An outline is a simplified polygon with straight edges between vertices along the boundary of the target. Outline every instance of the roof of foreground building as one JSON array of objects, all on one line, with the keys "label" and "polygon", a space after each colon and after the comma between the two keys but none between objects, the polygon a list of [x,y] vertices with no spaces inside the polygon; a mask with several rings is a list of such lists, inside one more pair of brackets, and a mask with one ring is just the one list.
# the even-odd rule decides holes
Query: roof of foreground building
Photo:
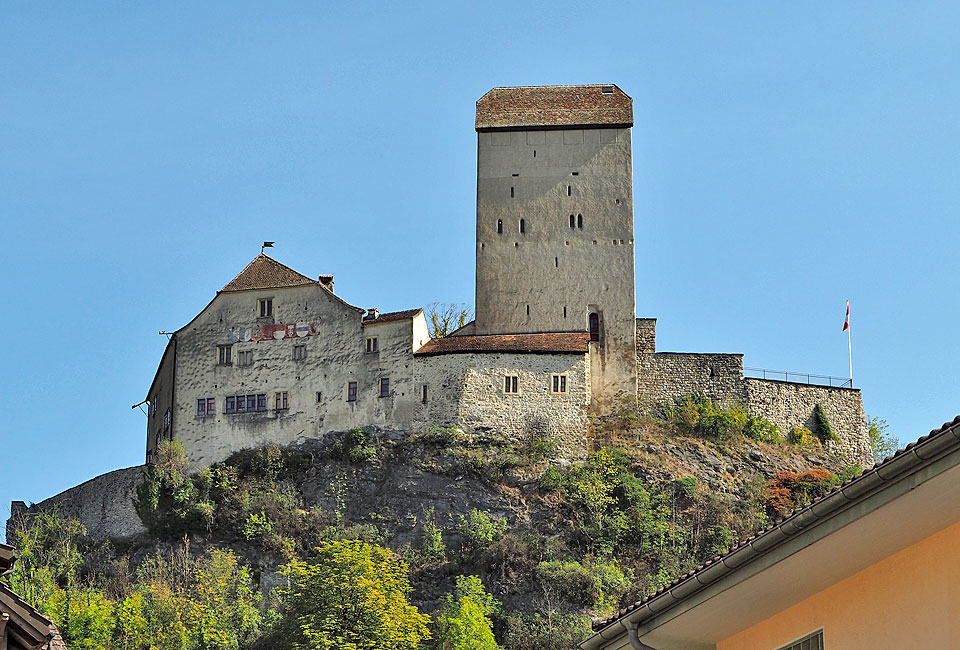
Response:
[{"label": "roof of foreground building", "polygon": [[533,127],[578,127],[589,126],[628,127],[633,125],[632,99],[614,84],[601,85],[503,87],[493,88],[477,101],[476,118],[476,130],[481,130]]}]

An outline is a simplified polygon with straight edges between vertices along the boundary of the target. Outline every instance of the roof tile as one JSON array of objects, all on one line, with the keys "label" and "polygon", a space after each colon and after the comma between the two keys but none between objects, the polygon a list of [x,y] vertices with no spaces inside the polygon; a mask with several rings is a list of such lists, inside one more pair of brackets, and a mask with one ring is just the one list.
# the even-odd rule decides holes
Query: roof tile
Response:
[{"label": "roof tile", "polygon": [[477,103],[476,130],[529,127],[620,126],[633,126],[632,99],[615,85],[573,85],[565,86],[498,87],[488,91]]},{"label": "roof tile", "polygon": [[270,257],[262,253],[255,258],[232,280],[219,291],[226,292],[261,289],[278,288],[318,284],[317,281],[303,275]]},{"label": "roof tile", "polygon": [[589,334],[580,332],[560,333],[510,334],[449,336],[430,340],[414,353],[418,356],[426,356],[457,353],[541,353],[586,354],[589,349]]},{"label": "roof tile", "polygon": [[380,313],[376,318],[364,316],[363,321],[364,325],[384,323],[387,322],[407,320],[414,318],[418,314],[422,312],[422,308],[418,308],[407,310],[394,312]]}]

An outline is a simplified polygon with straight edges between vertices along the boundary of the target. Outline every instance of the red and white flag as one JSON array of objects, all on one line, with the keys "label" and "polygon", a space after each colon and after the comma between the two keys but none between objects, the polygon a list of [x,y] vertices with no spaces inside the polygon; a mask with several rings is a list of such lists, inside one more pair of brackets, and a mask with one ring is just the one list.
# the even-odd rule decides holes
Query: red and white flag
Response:
[{"label": "red and white flag", "polygon": [[847,301],[846,314],[845,320],[842,331],[848,330],[850,325],[850,308],[849,301]]}]

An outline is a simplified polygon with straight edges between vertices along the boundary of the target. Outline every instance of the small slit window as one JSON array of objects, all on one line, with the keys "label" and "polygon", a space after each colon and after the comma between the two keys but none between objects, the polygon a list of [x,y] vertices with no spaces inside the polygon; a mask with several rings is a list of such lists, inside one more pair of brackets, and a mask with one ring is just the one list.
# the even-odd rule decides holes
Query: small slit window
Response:
[{"label": "small slit window", "polygon": [[567,196],[571,196],[572,194],[572,188],[569,184],[567,187]]},{"label": "small slit window", "polygon": [[497,231],[498,235],[503,233],[503,229],[502,220],[498,219],[497,222]]},{"label": "small slit window", "polygon": [[505,394],[518,394],[519,378],[515,375],[506,375],[504,378],[503,390]]},{"label": "small slit window", "polygon": [[427,403],[428,399],[428,387],[427,383],[422,385],[421,397],[422,403]]},{"label": "small slit window", "polygon": [[582,230],[583,226],[583,219],[582,214],[578,214],[577,217],[577,228]]},{"label": "small slit window", "polygon": [[515,189],[516,188],[512,187],[510,189],[510,197],[513,198],[515,197]]},{"label": "small slit window", "polygon": [[575,228],[575,217],[572,213],[569,218],[569,222],[570,226],[571,229]]},{"label": "small slit window", "polygon": [[589,333],[591,341],[599,341],[600,339],[599,317],[597,313],[591,313],[589,316]]},{"label": "small slit window", "polygon": [[520,219],[519,224],[519,232],[521,233],[525,233],[525,221],[524,219]]}]

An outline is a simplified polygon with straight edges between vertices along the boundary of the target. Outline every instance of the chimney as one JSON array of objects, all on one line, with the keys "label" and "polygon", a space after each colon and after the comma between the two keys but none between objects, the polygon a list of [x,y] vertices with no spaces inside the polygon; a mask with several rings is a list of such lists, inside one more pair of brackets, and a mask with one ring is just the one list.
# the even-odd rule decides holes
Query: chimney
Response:
[{"label": "chimney", "polygon": [[371,308],[367,310],[367,312],[366,319],[375,319],[379,317],[379,309],[377,308]]},{"label": "chimney", "polygon": [[320,284],[326,289],[332,293],[334,293],[334,276],[331,274],[325,274],[323,275],[319,275],[318,279]]}]

